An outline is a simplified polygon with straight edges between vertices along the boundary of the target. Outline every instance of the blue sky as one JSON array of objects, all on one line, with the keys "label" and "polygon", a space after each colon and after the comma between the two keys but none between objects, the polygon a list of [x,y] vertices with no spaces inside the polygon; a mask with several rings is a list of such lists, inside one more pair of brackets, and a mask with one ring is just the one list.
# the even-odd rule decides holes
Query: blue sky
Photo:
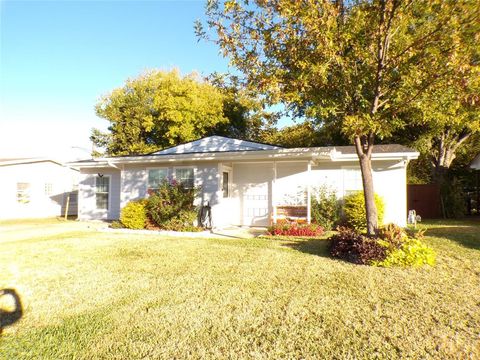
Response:
[{"label": "blue sky", "polygon": [[193,29],[193,22],[204,15],[204,1],[29,1],[5,0],[1,2],[0,27],[0,156],[67,154],[73,146],[89,148],[88,136],[92,127],[106,128],[107,122],[96,117],[94,113],[94,106],[98,97],[123,84],[124,80],[150,68],[169,69],[176,66],[184,73],[195,71],[205,74],[215,71],[228,71],[227,60],[218,55],[218,48],[213,44],[197,41]]}]

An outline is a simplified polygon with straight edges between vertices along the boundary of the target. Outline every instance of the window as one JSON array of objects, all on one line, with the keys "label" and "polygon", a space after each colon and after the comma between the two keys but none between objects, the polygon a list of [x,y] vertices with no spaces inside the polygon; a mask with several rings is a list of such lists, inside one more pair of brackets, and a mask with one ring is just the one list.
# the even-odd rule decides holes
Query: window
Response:
[{"label": "window", "polygon": [[107,176],[100,176],[100,175],[96,177],[96,191],[95,189],[96,205],[97,209],[106,210],[108,210],[109,206],[109,198],[110,182],[110,178]]},{"label": "window", "polygon": [[344,168],[343,170],[344,184],[344,194],[347,195],[353,192],[359,191],[363,190],[361,173],[360,169],[356,168]]},{"label": "window", "polygon": [[161,183],[166,180],[168,176],[168,172],[166,168],[160,168],[158,169],[152,169],[148,170],[148,184],[147,189],[150,191],[154,191],[159,189]]},{"label": "window", "polygon": [[17,183],[17,202],[21,204],[28,204],[30,201],[30,183]]},{"label": "window", "polygon": [[228,198],[229,196],[229,172],[224,171],[223,173],[222,180],[222,188],[223,198]]},{"label": "window", "polygon": [[175,171],[175,180],[181,184],[186,188],[190,188],[190,189],[194,187],[194,169],[192,168],[176,168]]},{"label": "window", "polygon": [[46,196],[50,196],[53,192],[53,184],[51,183],[45,183],[44,186],[44,195]]}]

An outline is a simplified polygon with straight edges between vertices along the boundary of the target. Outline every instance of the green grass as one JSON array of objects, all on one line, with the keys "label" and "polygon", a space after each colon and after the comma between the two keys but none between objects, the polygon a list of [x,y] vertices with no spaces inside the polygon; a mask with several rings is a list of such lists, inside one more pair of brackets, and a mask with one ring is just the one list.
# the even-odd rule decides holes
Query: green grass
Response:
[{"label": "green grass", "polygon": [[14,287],[21,296],[25,309],[23,319],[6,329],[0,339],[0,356],[9,359],[49,359],[228,358],[413,358],[480,358],[480,222],[451,222],[432,224],[426,241],[439,252],[435,268],[405,269],[389,269],[360,266],[328,258],[326,240],[264,239],[181,239],[74,231],[57,235],[37,236],[0,242],[0,287]]}]

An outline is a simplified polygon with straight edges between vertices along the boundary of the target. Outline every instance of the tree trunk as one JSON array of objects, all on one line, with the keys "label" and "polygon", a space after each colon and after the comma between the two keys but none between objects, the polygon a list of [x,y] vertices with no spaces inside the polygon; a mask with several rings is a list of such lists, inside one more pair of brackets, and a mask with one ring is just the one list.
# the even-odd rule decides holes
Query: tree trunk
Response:
[{"label": "tree trunk", "polygon": [[472,135],[468,131],[456,136],[452,136],[448,130],[444,134],[443,132],[438,141],[437,153],[434,159],[433,177],[433,181],[438,184],[442,184],[444,182],[447,172],[456,156],[456,152],[461,145]]},{"label": "tree trunk", "polygon": [[374,197],[374,191],[372,170],[371,161],[371,155],[373,148],[373,134],[368,137],[363,137],[355,136],[355,146],[360,165],[364,193],[367,228],[367,234],[374,237],[377,233],[378,227],[378,219],[377,210]]}]

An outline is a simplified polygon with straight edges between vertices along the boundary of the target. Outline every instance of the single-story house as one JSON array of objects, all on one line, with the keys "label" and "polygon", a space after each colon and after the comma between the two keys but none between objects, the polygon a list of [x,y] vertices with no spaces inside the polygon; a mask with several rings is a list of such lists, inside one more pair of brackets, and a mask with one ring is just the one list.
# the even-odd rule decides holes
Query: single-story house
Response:
[{"label": "single-story house", "polygon": [[68,197],[69,201],[68,211],[70,215],[77,215],[76,196],[76,188],[78,184],[79,171],[66,166],[62,163],[48,158],[0,158],[0,219],[37,218],[59,216],[65,213]]},{"label": "single-story house", "polygon": [[474,159],[472,163],[470,165],[471,168],[476,170],[480,170],[480,154],[478,154]]},{"label": "single-story house", "polygon": [[[354,146],[294,148],[288,148],[219,136],[212,136],[169,148],[148,155],[99,158],[70,163],[80,169],[79,198],[79,216],[80,220],[97,219],[119,219],[120,209],[130,201],[147,197],[148,189],[155,189],[163,179],[175,179],[189,186],[199,187],[198,205],[208,202],[211,206],[213,227],[223,227],[232,225],[249,226],[267,226],[283,216],[305,216],[307,222],[311,220],[310,201],[320,186],[326,186],[336,192],[339,197],[354,191],[362,190],[361,174]],[[409,160],[418,158],[419,153],[400,145],[376,145],[372,154],[375,191],[385,199],[385,222],[393,222],[403,227],[406,223],[406,168]]]}]

